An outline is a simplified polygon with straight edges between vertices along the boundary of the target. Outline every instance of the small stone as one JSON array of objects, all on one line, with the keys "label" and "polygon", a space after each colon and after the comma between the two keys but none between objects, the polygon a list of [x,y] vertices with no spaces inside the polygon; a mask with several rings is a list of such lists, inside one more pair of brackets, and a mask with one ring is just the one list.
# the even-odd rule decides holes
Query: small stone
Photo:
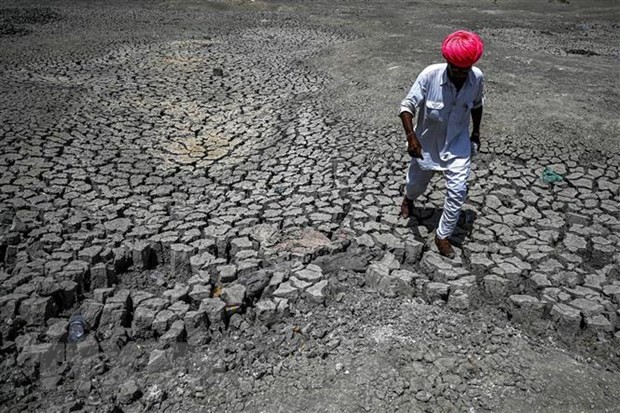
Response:
[{"label": "small stone", "polygon": [[203,311],[207,315],[211,330],[216,330],[220,329],[223,325],[224,315],[224,309],[227,305],[219,298],[207,298],[202,301],[200,306],[199,311]]},{"label": "small stone", "polygon": [[237,275],[240,277],[244,277],[258,271],[261,265],[261,260],[257,259],[249,259],[242,261],[237,264]]},{"label": "small stone", "polygon": [[412,239],[407,238],[405,242],[405,251],[404,262],[409,265],[413,265],[418,263],[421,259],[424,246],[422,242]]},{"label": "small stone", "polygon": [[0,295],[0,314],[3,319],[8,320],[13,318],[18,312],[19,306],[22,301],[28,298],[28,295],[23,294],[10,293],[12,294]]},{"label": "small stone", "polygon": [[379,261],[382,265],[386,266],[389,270],[395,270],[400,268],[400,264],[398,260],[396,259],[395,255],[389,252],[386,252],[383,257],[381,261]]},{"label": "small stone", "polygon": [[202,300],[211,296],[212,286],[208,285],[195,284],[189,294],[190,300],[197,302],[201,302]]},{"label": "small stone", "polygon": [[124,405],[128,405],[139,399],[142,395],[140,388],[134,380],[129,380],[121,385],[118,394],[117,399],[120,404]]},{"label": "small stone", "polygon": [[110,221],[104,222],[104,226],[107,232],[113,233],[117,232],[121,234],[125,234],[132,226],[131,221],[127,218],[117,218]]},{"label": "small stone", "polygon": [[172,244],[170,247],[170,270],[174,278],[178,280],[182,280],[191,276],[192,272],[192,268],[190,264],[190,258],[193,254],[194,248],[185,244]]},{"label": "small stone", "polygon": [[532,296],[526,295],[511,295],[509,298],[511,305],[511,313],[514,319],[519,322],[537,320],[542,317],[543,312],[545,305],[545,303]]},{"label": "small stone", "polygon": [[606,332],[610,333],[614,331],[614,328],[610,321],[603,315],[599,314],[600,315],[588,316],[585,317],[585,321],[587,328],[597,331]]},{"label": "small stone", "polygon": [[356,242],[361,246],[368,247],[366,248],[371,248],[375,246],[375,242],[372,237],[368,234],[364,233],[356,238]]},{"label": "small stone", "polygon": [[300,291],[303,291],[312,285],[312,283],[304,281],[301,280],[294,276],[289,277],[289,281],[292,286]]},{"label": "small stone", "polygon": [[223,265],[216,268],[219,275],[219,282],[223,284],[228,283],[234,282],[237,278],[237,265]]},{"label": "small stone", "polygon": [[322,280],[317,283],[309,288],[304,292],[304,297],[315,303],[319,304],[324,303],[325,299],[325,290],[328,284],[328,280]]},{"label": "small stone", "polygon": [[235,238],[230,241],[230,256],[236,256],[239,251],[253,249],[255,244],[247,237],[241,237],[239,238]]},{"label": "small stone", "polygon": [[470,300],[468,294],[467,294],[461,290],[457,290],[449,294],[448,301],[448,308],[454,311],[463,311],[461,312],[467,311],[470,307]]},{"label": "small stone", "polygon": [[114,294],[114,288],[98,288],[93,291],[93,298],[98,302],[105,304],[108,298],[113,296]]},{"label": "small stone", "polygon": [[54,343],[58,343],[63,342],[66,340],[68,329],[69,324],[67,320],[62,320],[53,324],[48,328],[46,332],[46,336],[50,342]]},{"label": "small stone", "polygon": [[249,275],[245,275],[238,279],[237,282],[242,285],[246,286],[246,297],[249,299],[253,299],[260,296],[263,292],[270,282],[270,272],[265,270],[261,270],[253,273]]},{"label": "small stone", "polygon": [[432,397],[432,396],[429,392],[425,391],[418,391],[415,396],[415,398],[419,401],[424,402],[428,402]]},{"label": "small stone", "polygon": [[396,295],[402,297],[413,297],[415,291],[414,284],[414,280],[420,275],[407,270],[396,270],[391,273],[389,277],[391,281],[392,288],[395,294]]},{"label": "small stone", "polygon": [[590,263],[596,268],[601,268],[611,263],[613,255],[616,251],[614,247],[611,245],[597,244],[596,242],[591,249],[591,258]]},{"label": "small stone", "polygon": [[72,307],[74,303],[76,303],[78,299],[78,291],[79,293],[78,285],[76,282],[69,280],[64,280],[60,282],[61,294],[61,301],[62,307],[66,309]]},{"label": "small stone", "polygon": [[611,299],[615,304],[620,305],[620,285],[607,285],[603,287],[603,294],[606,296],[611,297]]},{"label": "small stone", "polygon": [[580,326],[582,318],[580,311],[565,304],[559,303],[555,303],[550,312],[552,319],[562,327],[564,327],[570,330],[577,331]]},{"label": "small stone", "polygon": [[264,299],[266,300],[261,300],[257,302],[255,308],[258,320],[267,326],[270,326],[275,321],[276,313],[276,304],[272,301],[268,299]]},{"label": "small stone", "polygon": [[297,298],[299,294],[299,291],[291,285],[291,283],[287,281],[282,283],[273,293],[273,297],[292,299]]},{"label": "small stone", "polygon": [[570,306],[579,310],[586,317],[593,317],[600,314],[605,310],[604,306],[593,301],[583,298],[577,298],[569,303]]},{"label": "small stone", "polygon": [[603,288],[603,285],[607,283],[607,279],[604,275],[596,274],[589,274],[585,276],[584,287],[589,288],[598,292],[601,292]]},{"label": "small stone", "polygon": [[585,253],[587,250],[587,241],[581,237],[573,233],[567,232],[565,237],[563,241],[564,244],[569,251],[575,253]]},{"label": "small stone", "polygon": [[548,278],[546,274],[540,273],[534,273],[530,278],[531,281],[534,285],[536,289],[543,289],[551,286],[552,285]]},{"label": "small stone", "polygon": [[176,314],[181,318],[183,318],[187,312],[188,310],[189,312],[190,305],[186,303],[183,301],[178,301],[169,306],[168,309]]},{"label": "small stone", "polygon": [[147,366],[147,370],[149,373],[153,373],[169,371],[173,367],[169,360],[166,351],[162,350],[153,350],[150,355],[149,360]]},{"label": "small stone", "polygon": [[222,289],[222,298],[227,305],[240,305],[244,303],[245,298],[246,294],[246,290],[245,286],[238,284],[232,284],[234,285],[227,286]]},{"label": "small stone", "polygon": [[19,308],[19,315],[30,325],[44,325],[48,318],[56,316],[58,309],[52,297],[41,297],[35,296],[22,301]]},{"label": "small stone", "polygon": [[191,277],[188,281],[189,286],[198,284],[201,285],[207,285],[211,283],[211,275],[206,271],[199,271],[199,272]]},{"label": "small stone", "polygon": [[206,271],[212,268],[214,263],[218,259],[208,251],[205,251],[199,254],[191,256],[190,260],[190,264],[191,270],[193,274],[197,274],[202,271]]},{"label": "small stone", "polygon": [[207,341],[208,325],[208,319],[206,313],[203,311],[199,310],[197,311],[189,311],[185,314],[184,323],[188,342],[195,345],[199,345],[204,343]]},{"label": "small stone", "polygon": [[268,296],[272,296],[274,291],[275,291],[284,280],[285,276],[285,272],[275,271],[271,277],[263,295]]},{"label": "small stone", "polygon": [[100,288],[106,288],[112,285],[112,281],[111,273],[105,263],[99,263],[91,267],[90,288],[92,290]]},{"label": "small stone", "polygon": [[152,324],[151,328],[160,335],[163,335],[167,331],[174,321],[175,321],[180,317],[175,313],[168,309],[166,309],[159,312],[155,317]]},{"label": "small stone", "polygon": [[86,358],[91,357],[99,353],[100,347],[94,334],[88,334],[86,338],[81,341],[77,344],[77,354],[82,358]]},{"label": "small stone", "polygon": [[[599,293],[595,291],[585,287],[577,285],[573,288],[568,288],[566,287],[562,288],[569,294],[574,297],[590,299],[599,297]],[[575,281],[576,283],[576,276]]]},{"label": "small stone", "polygon": [[487,274],[490,268],[491,268],[496,264],[488,258],[487,254],[483,253],[475,253],[470,256],[471,271],[475,274]]},{"label": "small stone", "polygon": [[152,406],[157,405],[166,399],[167,393],[162,389],[161,389],[159,385],[155,384],[147,389],[144,396],[144,400],[148,406]]},{"label": "small stone", "polygon": [[93,300],[85,300],[81,306],[81,314],[87,323],[89,329],[95,329],[98,327],[99,321],[105,304],[97,302]]},{"label": "small stone", "polygon": [[[60,290],[60,286],[58,282],[54,278],[50,277],[45,277],[47,278],[40,279],[36,286],[36,294],[43,297],[52,296],[58,294]],[[17,287],[16,292],[17,293],[29,294],[33,291],[23,291],[21,287],[29,286],[30,288],[30,284],[27,284]]]},{"label": "small stone", "polygon": [[183,320],[175,320],[172,324],[168,330],[163,336],[159,337],[158,341],[160,345],[166,347],[174,343],[186,342],[186,334],[185,325]]},{"label": "small stone", "polygon": [[147,269],[151,268],[156,264],[156,260],[154,260],[155,253],[153,252],[149,243],[142,240],[137,240],[132,246],[132,259],[134,268],[139,269]]},{"label": "small stone", "polygon": [[196,330],[202,329],[208,325],[208,321],[206,313],[202,310],[198,310],[196,311],[187,311],[184,315],[184,319],[183,317],[185,327],[188,334],[189,335],[193,334]]},{"label": "small stone", "polygon": [[567,212],[566,217],[566,221],[571,225],[581,225],[586,226],[590,224],[591,219],[587,216],[585,215],[572,212]]},{"label": "small stone", "polygon": [[139,306],[134,312],[132,323],[132,329],[135,336],[141,337],[145,337],[150,329],[156,316],[157,312],[152,309],[148,308],[144,306]]},{"label": "small stone", "polygon": [[185,300],[187,297],[189,292],[189,288],[186,284],[177,283],[173,289],[166,290],[163,294],[163,297],[169,299],[172,304],[180,300]]},{"label": "small stone", "polygon": [[379,290],[383,280],[388,278],[390,273],[390,268],[380,262],[374,262],[368,267],[365,275],[366,283],[369,287],[375,290]]},{"label": "small stone", "polygon": [[59,347],[55,344],[49,343],[43,344],[25,345],[17,357],[17,365],[21,367],[23,366],[34,369],[38,365],[40,370],[44,370],[44,369],[54,365],[56,361],[61,361],[58,354],[56,354],[54,350]]},{"label": "small stone", "polygon": [[428,282],[425,287],[425,294],[427,301],[431,303],[436,300],[440,300],[445,301],[447,300],[450,287],[450,285],[445,283],[433,282]]},{"label": "small stone", "polygon": [[83,261],[90,264],[94,264],[100,260],[100,254],[103,250],[103,246],[96,245],[84,249],[79,252],[78,258]]},{"label": "small stone", "polygon": [[453,265],[447,261],[437,253],[433,252],[429,252],[424,255],[420,263],[420,269],[427,275],[431,276],[440,269],[445,270],[451,269]]},{"label": "small stone", "polygon": [[498,299],[504,297],[508,294],[510,287],[510,281],[504,278],[492,274],[484,277],[483,282],[485,291],[490,297],[494,299]]},{"label": "small stone", "polygon": [[322,279],[323,275],[320,269],[317,271],[313,269],[309,269],[307,268],[302,270],[295,273],[295,277],[298,279],[312,284]]},{"label": "small stone", "polygon": [[99,323],[99,328],[105,328],[111,330],[117,327],[123,327],[128,324],[129,314],[127,306],[120,302],[113,302],[109,300],[104,306],[101,315]]}]

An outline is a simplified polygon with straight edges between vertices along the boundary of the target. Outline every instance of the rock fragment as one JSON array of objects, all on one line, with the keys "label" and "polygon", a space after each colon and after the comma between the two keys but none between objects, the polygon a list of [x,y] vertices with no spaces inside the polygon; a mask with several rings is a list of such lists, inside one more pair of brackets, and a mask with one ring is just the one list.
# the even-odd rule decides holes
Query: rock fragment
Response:
[{"label": "rock fragment", "polygon": [[120,386],[117,396],[118,402],[122,405],[129,405],[139,399],[143,395],[137,383],[133,380],[128,380]]},{"label": "rock fragment", "polygon": [[172,365],[165,350],[153,350],[149,356],[149,360],[147,366],[147,372],[152,373],[164,372],[169,371],[172,367]]},{"label": "rock fragment", "polygon": [[304,291],[303,296],[309,300],[314,303],[320,304],[325,302],[325,295],[326,289],[328,285],[328,280],[323,280],[310,287]]}]

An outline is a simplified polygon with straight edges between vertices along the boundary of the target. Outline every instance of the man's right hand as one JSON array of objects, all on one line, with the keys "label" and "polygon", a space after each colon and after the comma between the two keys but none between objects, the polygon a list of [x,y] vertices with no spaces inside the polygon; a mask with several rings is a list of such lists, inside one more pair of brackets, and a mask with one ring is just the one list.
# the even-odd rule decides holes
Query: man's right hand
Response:
[{"label": "man's right hand", "polygon": [[417,138],[414,134],[412,134],[407,136],[408,144],[408,152],[410,156],[414,158],[423,159],[422,152],[422,148]]}]

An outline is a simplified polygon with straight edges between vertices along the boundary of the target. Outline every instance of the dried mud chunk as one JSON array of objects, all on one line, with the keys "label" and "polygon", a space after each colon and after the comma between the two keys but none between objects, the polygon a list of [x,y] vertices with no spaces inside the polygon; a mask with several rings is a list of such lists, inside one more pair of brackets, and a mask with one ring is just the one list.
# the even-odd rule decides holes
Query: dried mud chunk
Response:
[{"label": "dried mud chunk", "polygon": [[21,302],[19,312],[20,316],[30,325],[44,325],[48,318],[56,316],[58,309],[55,302],[52,297],[44,297],[34,296]]},{"label": "dried mud chunk", "polygon": [[511,305],[511,313],[514,319],[519,322],[524,322],[537,320],[541,318],[543,314],[545,306],[545,303],[532,296],[526,295],[512,295],[508,298]]},{"label": "dried mud chunk", "polygon": [[580,327],[581,322],[582,318],[580,311],[576,309],[565,304],[557,303],[553,305],[550,313],[551,317],[560,327],[568,330],[577,331]]},{"label": "dried mud chunk", "polygon": [[328,280],[322,280],[317,283],[306,290],[303,294],[304,297],[314,303],[321,304],[325,302],[326,296],[326,291],[328,284]]}]

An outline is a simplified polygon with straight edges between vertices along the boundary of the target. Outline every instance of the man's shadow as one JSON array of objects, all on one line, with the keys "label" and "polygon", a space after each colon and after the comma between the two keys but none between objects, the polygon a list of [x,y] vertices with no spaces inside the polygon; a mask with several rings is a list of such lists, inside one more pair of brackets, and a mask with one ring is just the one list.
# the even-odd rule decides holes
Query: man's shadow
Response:
[{"label": "man's shadow", "polygon": [[[406,226],[411,228],[413,234],[418,241],[426,242],[425,236],[420,233],[419,227],[421,226],[425,228],[429,234],[434,232],[438,228],[440,219],[444,208],[414,207]],[[474,210],[464,207],[460,215],[455,231],[449,239],[456,247],[461,247],[466,238],[470,235],[478,215]]]}]

